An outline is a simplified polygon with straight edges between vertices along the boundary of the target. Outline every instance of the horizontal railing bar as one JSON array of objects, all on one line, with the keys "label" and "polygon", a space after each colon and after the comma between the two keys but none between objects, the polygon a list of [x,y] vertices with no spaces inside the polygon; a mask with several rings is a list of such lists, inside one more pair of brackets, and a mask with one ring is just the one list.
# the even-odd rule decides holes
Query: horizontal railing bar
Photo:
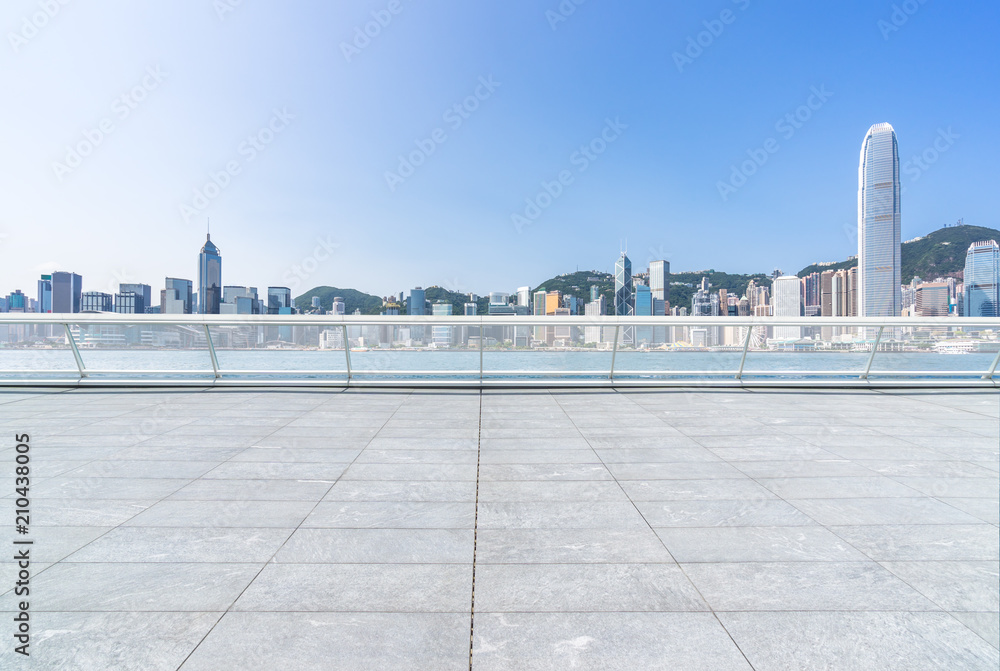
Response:
[{"label": "horizontal railing bar", "polygon": [[[604,376],[605,370],[568,370],[564,371],[526,370],[500,370],[483,370],[483,376],[559,377]],[[479,376],[479,369],[447,371],[435,370],[367,370],[353,371],[353,375],[384,376],[413,376],[428,377]],[[171,375],[209,376],[215,373],[211,370],[189,370],[181,369],[159,370],[131,369],[88,369],[89,374],[142,376]],[[248,375],[270,375],[287,377],[311,375],[346,376],[347,370],[270,370],[220,369],[220,374],[233,376]],[[742,372],[746,376],[769,377],[790,376],[835,377],[857,375],[857,371],[847,370],[759,370]],[[618,370],[615,376],[733,376],[733,370]],[[942,371],[920,370],[900,371],[873,371],[870,375],[885,377],[939,377],[980,376],[981,372],[974,370],[950,370]],[[55,374],[78,375],[76,370],[34,370],[0,370],[0,375]]]},{"label": "horizontal railing bar", "polygon": [[439,388],[520,387],[651,387],[690,388],[707,387],[730,388],[906,388],[922,387],[933,388],[1000,388],[1000,381],[987,379],[951,380],[947,379],[925,380],[905,380],[878,379],[859,380],[856,376],[852,378],[815,380],[735,380],[730,377],[716,380],[649,380],[596,378],[587,380],[533,380],[529,379],[507,380],[500,379],[432,380],[354,380],[350,384],[345,380],[259,380],[237,379],[180,379],[176,380],[92,378],[13,380],[5,380],[1,386],[36,387],[113,387],[117,386],[140,387],[299,387],[377,387],[396,388],[435,387]]},{"label": "horizontal railing bar", "polygon": [[884,327],[891,328],[927,327],[941,328],[958,327],[1000,328],[1000,317],[772,317],[640,316],[520,315],[439,316],[421,315],[201,315],[86,313],[4,313],[0,315],[0,324],[36,324],[185,326],[198,327],[199,335],[205,326],[350,325],[394,325],[537,326],[541,325],[562,326],[707,326],[722,327],[753,326],[851,327]]}]

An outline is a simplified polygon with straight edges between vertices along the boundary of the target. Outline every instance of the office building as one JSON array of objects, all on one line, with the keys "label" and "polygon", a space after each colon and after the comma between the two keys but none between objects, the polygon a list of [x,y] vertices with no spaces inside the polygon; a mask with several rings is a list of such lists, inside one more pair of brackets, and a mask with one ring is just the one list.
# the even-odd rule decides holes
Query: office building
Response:
[{"label": "office building", "polygon": [[[801,313],[801,284],[798,277],[789,275],[777,277],[772,283],[773,293],[773,313],[775,317],[799,317]],[[774,331],[774,340],[798,340],[801,336],[801,329],[797,326],[775,326]]]},{"label": "office building", "polygon": [[[452,337],[453,327],[448,325],[436,325],[431,328],[432,334],[432,343],[434,347],[450,347],[452,344]],[[432,315],[437,316],[451,316],[453,308],[452,304],[438,301],[431,305]]]},{"label": "office building", "polygon": [[115,294],[114,301],[114,312],[122,314],[145,314],[145,305],[143,296],[141,293],[133,291],[126,291]]},{"label": "office building", "polygon": [[222,293],[221,252],[207,234],[206,241],[199,254],[198,265],[198,289],[199,306],[198,313],[203,314],[219,314],[222,301]]},{"label": "office building", "polygon": [[531,303],[530,287],[526,286],[517,288],[517,305],[522,306],[527,308],[530,307]]},{"label": "office building", "polygon": [[[165,291],[161,293],[161,313],[182,314],[191,314],[195,307],[193,299],[193,286],[191,280],[167,277],[165,280]],[[175,303],[169,305],[164,301],[180,301],[179,306]]]},{"label": "office building", "polygon": [[131,292],[138,294],[141,300],[141,309],[137,308],[136,312],[142,314],[146,313],[146,308],[152,304],[151,299],[151,286],[146,284],[136,283],[121,283],[119,286],[119,293],[122,294]]},{"label": "office building", "polygon": [[81,312],[115,312],[115,306],[114,296],[108,293],[92,291],[93,292],[83,292],[81,298]]},{"label": "office building", "polygon": [[649,279],[649,285],[653,299],[663,300],[665,304],[669,304],[669,285],[670,265],[668,261],[662,260],[659,260],[650,262],[648,275]]},{"label": "office building", "polygon": [[858,314],[865,317],[900,316],[901,253],[900,238],[900,168],[896,135],[890,123],[872,125],[865,136],[860,154],[858,202]]},{"label": "office building", "polygon": [[921,283],[916,286],[914,301],[915,311],[920,317],[944,317],[949,315],[950,307],[950,297],[949,286],[947,282],[939,282]]},{"label": "office building", "polygon": [[52,278],[51,274],[45,274],[40,277],[37,286],[37,311],[40,313],[52,313]]},{"label": "office building", "polygon": [[[633,279],[631,261],[623,250],[615,265],[615,281],[614,314],[618,316],[634,316]],[[633,344],[635,340],[634,327],[630,326],[621,327],[621,343],[626,344]]]},{"label": "office building", "polygon": [[52,292],[52,313],[77,313],[81,311],[82,289],[82,277],[78,274],[67,272],[55,272],[51,274]]},{"label": "office building", "polygon": [[267,314],[280,314],[281,308],[292,308],[291,290],[286,287],[267,287]]},{"label": "office building", "polygon": [[1000,248],[995,240],[972,243],[967,252],[964,274],[964,317],[991,317],[1000,316]]}]

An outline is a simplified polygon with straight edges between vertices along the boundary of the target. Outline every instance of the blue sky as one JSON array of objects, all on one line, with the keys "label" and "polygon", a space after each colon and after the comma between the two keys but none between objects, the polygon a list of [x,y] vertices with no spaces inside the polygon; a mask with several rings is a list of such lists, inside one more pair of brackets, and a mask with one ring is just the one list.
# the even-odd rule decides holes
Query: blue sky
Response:
[{"label": "blue sky", "polygon": [[[839,260],[855,253],[857,154],[871,124],[886,121],[896,128],[903,167],[902,237],[907,240],[964,217],[966,223],[996,227],[997,130],[1000,5],[992,2],[766,1],[631,2],[535,0],[489,3],[425,0],[266,3],[261,0],[178,0],[163,2],[11,0],[0,10],[3,161],[0,168],[0,292],[20,288],[33,296],[38,272],[69,269],[84,275],[84,290],[113,291],[119,281],[141,281],[162,289],[164,275],[196,279],[196,256],[209,216],[228,285],[289,285],[297,293],[322,283],[383,294],[434,284],[461,291],[512,290],[576,268],[610,270],[625,239],[636,271],[655,258],[668,258],[673,270],[794,271],[814,261]],[[410,172],[399,157],[419,163]]]}]

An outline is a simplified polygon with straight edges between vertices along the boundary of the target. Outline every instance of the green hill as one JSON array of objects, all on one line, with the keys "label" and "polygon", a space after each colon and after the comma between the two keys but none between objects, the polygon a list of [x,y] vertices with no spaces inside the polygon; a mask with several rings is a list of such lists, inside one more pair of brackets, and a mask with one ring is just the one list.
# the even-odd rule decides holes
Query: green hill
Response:
[{"label": "green hill", "polygon": [[[751,279],[759,283],[770,284],[770,276],[763,274],[731,274],[710,270],[692,272],[670,273],[670,305],[691,308],[691,299],[703,277],[708,277],[712,290],[724,289],[741,297]],[[601,294],[605,296],[610,307],[614,304],[614,275],[597,271],[581,271],[554,277],[542,283],[533,290],[560,291],[564,294],[575,295],[583,303],[590,302],[590,285],[597,285]]]},{"label": "green hill", "polygon": [[345,300],[345,314],[353,314],[355,310],[360,309],[361,313],[367,315],[381,314],[382,308],[382,298],[351,289],[347,289],[325,286],[320,286],[312,289],[294,299],[296,307],[302,310],[310,309],[312,296],[319,296],[321,307],[328,311],[332,309],[333,297],[340,296]]},{"label": "green hill", "polygon": [[613,305],[614,297],[614,276],[608,273],[597,271],[579,271],[554,277],[540,284],[532,290],[532,297],[536,291],[560,291],[564,295],[571,295],[576,296],[581,306],[590,301],[590,287],[597,284],[600,294],[604,295],[609,305]]},{"label": "green hill", "polygon": [[[464,315],[464,305],[469,302],[469,294],[455,292],[436,286],[432,286],[425,289],[425,296],[427,301],[431,304],[438,302],[452,303],[452,315]],[[477,302],[477,314],[482,315],[487,313],[489,299],[488,296],[479,298]],[[428,314],[432,308],[428,306]]]},{"label": "green hill", "polygon": [[[930,281],[937,277],[951,277],[962,278],[967,249],[974,242],[992,239],[1000,241],[1000,230],[968,225],[940,229],[920,238],[901,244],[901,283],[909,283],[915,275],[926,281]],[[855,267],[858,263],[856,258],[828,265],[813,264],[799,271],[798,276],[802,277],[811,273]]]}]

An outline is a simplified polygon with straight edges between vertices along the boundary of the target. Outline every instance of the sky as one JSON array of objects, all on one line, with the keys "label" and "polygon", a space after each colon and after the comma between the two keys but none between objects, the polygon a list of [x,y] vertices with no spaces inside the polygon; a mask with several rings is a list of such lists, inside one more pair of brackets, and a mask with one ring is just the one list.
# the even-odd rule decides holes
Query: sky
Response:
[{"label": "sky", "polygon": [[166,276],[196,279],[197,258],[208,224],[223,257],[224,285],[289,286],[295,295],[322,284],[386,295],[434,285],[465,292],[511,291],[576,269],[610,271],[621,249],[626,247],[636,273],[661,257],[677,272],[712,268],[737,273],[787,271],[856,254],[857,170],[861,141],[872,123],[890,122],[897,133],[902,167],[902,233],[904,241],[957,222],[1000,228],[996,206],[1000,3],[932,0],[699,1],[515,0],[488,3],[433,0],[312,1],[210,0],[139,1],[7,0],[0,11],[0,139],[0,294],[19,288],[34,298],[38,274],[62,269],[83,275],[83,290],[114,292],[119,282],[145,282],[158,292]]}]

